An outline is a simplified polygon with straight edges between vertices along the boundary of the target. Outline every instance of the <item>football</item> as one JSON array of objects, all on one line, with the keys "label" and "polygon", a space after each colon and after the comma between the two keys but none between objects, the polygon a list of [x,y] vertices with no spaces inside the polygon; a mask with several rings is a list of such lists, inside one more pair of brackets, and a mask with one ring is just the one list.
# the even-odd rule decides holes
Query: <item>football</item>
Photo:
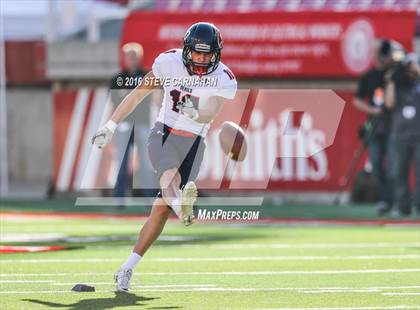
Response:
[{"label": "football", "polygon": [[242,161],[245,159],[247,152],[247,144],[245,134],[242,128],[233,122],[224,122],[221,127],[219,134],[219,140],[221,147],[225,154],[231,158],[236,161]]}]

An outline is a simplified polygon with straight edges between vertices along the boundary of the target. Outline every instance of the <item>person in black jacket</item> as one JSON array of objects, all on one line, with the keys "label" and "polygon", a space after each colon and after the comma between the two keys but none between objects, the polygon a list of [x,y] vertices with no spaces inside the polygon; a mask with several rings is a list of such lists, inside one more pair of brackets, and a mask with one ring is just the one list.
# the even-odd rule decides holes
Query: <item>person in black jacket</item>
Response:
[{"label": "person in black jacket", "polygon": [[392,75],[386,87],[385,98],[385,103],[388,108],[392,110],[392,118],[390,142],[396,150],[394,160],[392,164],[392,170],[395,189],[395,198],[400,215],[407,216],[411,214],[411,198],[409,186],[409,175],[410,165],[413,164],[415,168],[416,182],[416,187],[413,201],[416,206],[417,212],[420,212],[420,57],[416,54],[409,54],[398,70]]},{"label": "person in black jacket", "polygon": [[391,210],[393,201],[392,192],[392,185],[387,174],[387,161],[389,133],[391,120],[389,111],[385,108],[384,101],[385,75],[387,71],[393,63],[391,42],[387,40],[379,40],[375,47],[373,68],[363,74],[359,80],[353,103],[356,108],[367,114],[368,119],[372,124],[372,128],[373,132],[369,134],[368,140],[366,141],[368,149],[370,162],[371,163],[373,176],[378,180],[381,185],[381,200],[378,207],[378,213],[382,214]]}]

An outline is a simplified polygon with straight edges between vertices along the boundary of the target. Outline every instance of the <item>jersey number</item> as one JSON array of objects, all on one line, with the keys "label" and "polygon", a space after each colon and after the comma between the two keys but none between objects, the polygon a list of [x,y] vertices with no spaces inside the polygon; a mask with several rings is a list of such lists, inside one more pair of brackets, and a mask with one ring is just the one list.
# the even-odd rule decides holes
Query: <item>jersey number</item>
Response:
[{"label": "jersey number", "polygon": [[182,104],[184,104],[189,101],[192,102],[195,109],[198,109],[199,97],[193,96],[189,94],[187,94],[183,96],[180,98],[181,94],[181,92],[175,89],[171,91],[170,94],[172,98],[173,105],[172,106],[172,110],[178,113],[179,113],[178,105],[181,103]]}]

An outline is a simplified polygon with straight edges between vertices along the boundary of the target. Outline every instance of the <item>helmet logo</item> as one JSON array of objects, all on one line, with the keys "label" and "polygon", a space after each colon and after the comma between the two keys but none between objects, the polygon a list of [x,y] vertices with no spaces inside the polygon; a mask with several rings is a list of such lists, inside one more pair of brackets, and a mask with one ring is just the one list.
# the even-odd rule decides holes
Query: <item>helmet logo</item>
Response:
[{"label": "helmet logo", "polygon": [[195,46],[194,50],[198,52],[210,52],[211,46],[207,44],[206,44],[199,43],[195,44]]}]

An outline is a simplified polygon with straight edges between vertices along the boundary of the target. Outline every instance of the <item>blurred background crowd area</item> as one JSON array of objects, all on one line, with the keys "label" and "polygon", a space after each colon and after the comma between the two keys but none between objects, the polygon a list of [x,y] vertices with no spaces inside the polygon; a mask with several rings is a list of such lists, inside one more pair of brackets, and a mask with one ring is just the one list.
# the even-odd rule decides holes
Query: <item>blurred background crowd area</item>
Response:
[{"label": "blurred background crowd area", "polygon": [[[396,40],[408,51],[420,52],[420,0],[57,0],[1,0],[2,44],[2,85],[1,167],[2,196],[45,196],[49,191],[62,192],[77,192],[80,188],[80,175],[86,171],[89,154],[89,136],[99,126],[105,107],[98,108],[108,100],[112,78],[127,66],[120,47],[129,42],[141,44],[141,69],[147,71],[158,54],[170,48],[181,47],[183,33],[192,22],[207,20],[220,26],[225,41],[222,59],[236,75],[240,89],[333,89],[346,103],[333,145],[313,158],[292,160],[279,159],[279,175],[272,177],[269,186],[269,192],[283,192],[282,196],[297,200],[303,197],[294,195],[296,191],[308,193],[309,197],[329,197],[340,188],[340,177],[346,174],[348,166],[359,143],[356,132],[366,116],[351,105],[359,78],[371,65],[373,60],[372,43],[377,37]],[[269,128],[264,127],[276,112],[280,120],[282,111],[267,109],[259,112],[251,122],[250,135],[260,131],[268,134]],[[117,177],[104,176],[104,171],[96,171],[91,182],[95,185],[98,178],[110,178],[111,186]],[[259,176],[258,159],[250,165],[254,175]],[[308,128],[307,141],[317,134],[316,128]],[[365,153],[357,167],[367,166],[368,159]],[[252,140],[250,149],[257,148],[257,140]],[[210,172],[202,178],[212,178]]]}]

